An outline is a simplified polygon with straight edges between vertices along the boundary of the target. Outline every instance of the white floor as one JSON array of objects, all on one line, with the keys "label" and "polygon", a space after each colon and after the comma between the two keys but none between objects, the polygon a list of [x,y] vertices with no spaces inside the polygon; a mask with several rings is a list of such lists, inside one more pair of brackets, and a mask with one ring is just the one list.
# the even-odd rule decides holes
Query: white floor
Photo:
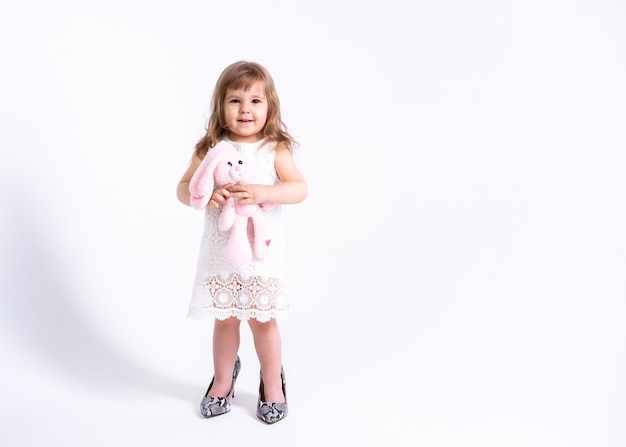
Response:
[{"label": "white floor", "polygon": [[[495,446],[585,446],[622,447],[626,439],[623,422],[626,415],[624,383],[619,374],[624,372],[623,342],[582,337],[571,341],[556,334],[539,339],[527,325],[525,333],[512,326],[509,332],[490,332],[497,327],[476,313],[466,315],[474,321],[456,332],[451,329],[460,321],[420,326],[400,317],[397,324],[377,327],[377,322],[354,321],[347,327],[331,317],[322,322],[296,316],[283,325],[290,416],[279,424],[267,426],[255,418],[258,366],[247,329],[243,331],[241,355],[243,364],[231,413],[208,421],[201,417],[197,406],[210,378],[210,325],[192,321],[161,321],[139,337],[147,341],[144,348],[151,352],[142,362],[130,361],[128,346],[115,348],[71,318],[70,309],[58,309],[48,315],[31,315],[32,327],[5,318],[1,343],[3,358],[0,415],[3,446],[140,446],[207,445],[226,442],[232,446],[243,446],[260,439],[280,445],[356,445]],[[9,307],[3,311],[4,318],[15,309]],[[454,320],[454,311],[447,318]]]}]

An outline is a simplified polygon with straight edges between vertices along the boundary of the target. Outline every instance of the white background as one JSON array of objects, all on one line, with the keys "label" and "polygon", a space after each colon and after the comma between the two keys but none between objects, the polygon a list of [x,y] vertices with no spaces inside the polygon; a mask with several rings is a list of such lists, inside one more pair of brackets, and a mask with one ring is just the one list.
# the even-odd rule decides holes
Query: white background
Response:
[{"label": "white background", "polygon": [[[32,1],[0,1],[1,298],[0,321],[0,437],[4,446],[105,446],[252,445],[346,445],[501,446],[626,446],[626,292],[624,276],[626,264],[626,5],[620,1],[320,1],[305,3],[281,1]],[[212,374],[210,350],[212,323],[186,319],[202,221],[201,213],[178,204],[174,191],[204,126],[215,81],[225,66],[240,59],[259,61],[272,72],[282,103],[284,121],[301,144],[296,158],[309,183],[310,198],[287,209],[294,302],[293,316],[282,327],[291,416],[271,428],[254,418],[259,369],[248,328],[242,325],[242,369],[232,413],[209,421],[199,417],[198,405]]]}]

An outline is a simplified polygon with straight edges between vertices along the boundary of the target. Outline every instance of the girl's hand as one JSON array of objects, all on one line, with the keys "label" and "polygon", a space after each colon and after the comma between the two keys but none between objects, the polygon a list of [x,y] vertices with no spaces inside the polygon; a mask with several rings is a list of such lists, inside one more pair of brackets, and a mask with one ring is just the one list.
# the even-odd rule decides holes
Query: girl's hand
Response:
[{"label": "girl's hand", "polygon": [[243,182],[238,182],[235,184],[230,186],[227,190],[231,193],[231,197],[241,199],[237,202],[241,205],[256,204],[267,202],[268,193],[267,193],[268,185],[250,184]]},{"label": "girl's hand", "polygon": [[219,208],[225,204],[226,200],[232,196],[229,189],[235,185],[231,184],[227,184],[213,191],[211,198],[207,206],[211,208]]}]

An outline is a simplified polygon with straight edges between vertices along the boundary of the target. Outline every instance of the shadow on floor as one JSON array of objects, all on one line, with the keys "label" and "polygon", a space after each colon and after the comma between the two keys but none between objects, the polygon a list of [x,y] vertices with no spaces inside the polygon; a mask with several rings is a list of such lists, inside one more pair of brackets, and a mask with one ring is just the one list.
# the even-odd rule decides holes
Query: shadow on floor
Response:
[{"label": "shadow on floor", "polygon": [[111,392],[133,389],[164,394],[196,404],[198,399],[198,388],[146,369],[115,349],[90,329],[73,306],[77,301],[76,291],[69,272],[63,270],[62,257],[51,246],[59,247],[59,243],[51,244],[39,217],[14,197],[4,208],[4,214],[0,236],[3,248],[0,257],[0,292],[2,297],[0,317],[5,331],[14,334],[15,339],[32,351],[53,369],[68,377],[72,381],[93,391]]}]

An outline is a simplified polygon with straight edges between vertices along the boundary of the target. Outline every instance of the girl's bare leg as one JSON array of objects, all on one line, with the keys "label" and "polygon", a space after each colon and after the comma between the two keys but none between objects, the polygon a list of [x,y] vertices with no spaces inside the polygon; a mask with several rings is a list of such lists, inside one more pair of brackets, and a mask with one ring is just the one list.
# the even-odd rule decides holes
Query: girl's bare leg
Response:
[{"label": "girl's bare leg", "polygon": [[281,337],[277,322],[274,318],[265,323],[261,323],[254,319],[250,319],[249,324],[253,335],[255,347],[259,360],[263,377],[265,400],[266,402],[285,403],[285,397],[282,392],[281,369],[282,362],[281,355]]},{"label": "girl's bare leg", "polygon": [[223,320],[215,320],[214,326],[213,345],[214,381],[208,395],[212,397],[225,397],[230,391],[232,385],[233,371],[240,343],[240,320],[234,317]]}]

